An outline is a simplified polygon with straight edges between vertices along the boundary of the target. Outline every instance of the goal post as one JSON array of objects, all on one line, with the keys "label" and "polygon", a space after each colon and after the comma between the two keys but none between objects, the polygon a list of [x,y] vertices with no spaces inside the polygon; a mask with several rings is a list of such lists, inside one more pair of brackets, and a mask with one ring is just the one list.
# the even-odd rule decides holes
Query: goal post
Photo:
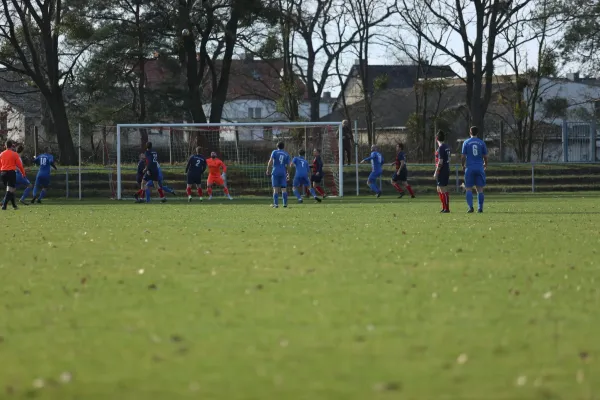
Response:
[{"label": "goal post", "polygon": [[180,180],[179,185],[185,185],[183,174],[185,163],[197,145],[201,146],[205,157],[209,157],[211,149],[218,149],[218,156],[236,173],[233,178],[228,174],[229,185],[235,196],[250,194],[254,195],[267,194],[268,180],[264,172],[270,151],[274,150],[278,141],[283,140],[286,144],[285,149],[293,158],[301,148],[306,149],[306,160],[312,160],[311,150],[315,148],[320,149],[325,166],[324,179],[328,195],[343,197],[344,189],[343,136],[341,122],[265,122],[187,123],[177,123],[117,124],[113,142],[115,161],[114,180],[116,184],[114,197],[120,200],[126,197],[124,183],[128,187],[132,185],[130,176],[135,169],[144,142],[162,143],[162,147],[159,151],[159,161],[164,172],[169,171]]}]

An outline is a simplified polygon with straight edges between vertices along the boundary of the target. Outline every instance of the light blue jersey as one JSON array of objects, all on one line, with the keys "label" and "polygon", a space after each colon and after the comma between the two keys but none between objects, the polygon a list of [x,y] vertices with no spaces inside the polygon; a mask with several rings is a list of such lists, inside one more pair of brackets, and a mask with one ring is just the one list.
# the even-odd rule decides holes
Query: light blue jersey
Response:
[{"label": "light blue jersey", "polygon": [[40,155],[35,158],[34,163],[39,166],[39,170],[37,175],[40,176],[46,177],[50,176],[51,167],[55,166],[54,165],[54,160],[52,155],[46,154],[45,153]]},{"label": "light blue jersey", "polygon": [[295,166],[295,178],[308,178],[309,173],[310,169],[309,163],[304,158],[300,156],[297,156],[293,158],[292,162]]},{"label": "light blue jersey", "polygon": [[273,160],[273,165],[272,176],[285,176],[287,172],[286,166],[290,164],[290,157],[288,153],[283,150],[274,150],[271,155],[271,159]]},{"label": "light blue jersey", "polygon": [[462,153],[466,158],[466,168],[475,169],[483,169],[484,163],[483,157],[488,155],[486,144],[482,140],[476,137],[472,137],[463,142]]},{"label": "light blue jersey", "polygon": [[372,171],[373,172],[377,174],[381,174],[384,162],[384,159],[380,152],[375,151],[373,152],[372,152],[370,156],[364,159],[364,161],[371,161]]}]

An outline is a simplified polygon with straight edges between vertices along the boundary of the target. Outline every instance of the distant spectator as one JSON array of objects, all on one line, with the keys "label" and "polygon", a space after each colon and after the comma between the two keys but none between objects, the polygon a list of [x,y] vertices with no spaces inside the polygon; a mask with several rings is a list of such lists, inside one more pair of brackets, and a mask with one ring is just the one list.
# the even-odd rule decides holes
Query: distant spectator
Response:
[{"label": "distant spectator", "polygon": [[342,124],[343,146],[343,150],[344,156],[347,160],[347,165],[351,165],[351,150],[354,145],[354,139],[351,127],[348,120],[343,120]]}]

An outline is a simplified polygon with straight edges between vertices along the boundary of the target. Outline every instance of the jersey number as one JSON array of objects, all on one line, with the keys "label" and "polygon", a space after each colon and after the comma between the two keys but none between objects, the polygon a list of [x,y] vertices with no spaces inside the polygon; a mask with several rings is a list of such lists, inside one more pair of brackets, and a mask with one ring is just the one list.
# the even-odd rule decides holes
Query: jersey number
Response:
[{"label": "jersey number", "polygon": [[473,155],[474,156],[478,156],[479,152],[478,147],[477,145],[473,145],[472,149]]},{"label": "jersey number", "polygon": [[284,155],[280,155],[279,158],[280,165],[281,164],[285,163],[284,162]]},{"label": "jersey number", "polygon": [[303,161],[301,161],[301,167],[304,168],[304,166],[305,166]]},{"label": "jersey number", "polygon": [[199,167],[200,166],[201,160],[197,160],[196,163],[196,165],[194,166]]},{"label": "jersey number", "polygon": [[47,163],[47,159],[45,158],[41,158],[40,160],[40,164],[45,166]]}]

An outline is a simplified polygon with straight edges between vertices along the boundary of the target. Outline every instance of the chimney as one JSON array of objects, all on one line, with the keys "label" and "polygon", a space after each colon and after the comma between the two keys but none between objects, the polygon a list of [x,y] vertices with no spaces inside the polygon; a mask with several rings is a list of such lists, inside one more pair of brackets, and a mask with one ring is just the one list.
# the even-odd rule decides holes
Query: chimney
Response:
[{"label": "chimney", "polygon": [[575,82],[579,82],[580,78],[579,76],[579,72],[574,72],[576,73],[567,73],[567,79],[570,81]]},{"label": "chimney", "polygon": [[331,92],[327,91],[325,92],[323,92],[323,100],[331,100]]}]

